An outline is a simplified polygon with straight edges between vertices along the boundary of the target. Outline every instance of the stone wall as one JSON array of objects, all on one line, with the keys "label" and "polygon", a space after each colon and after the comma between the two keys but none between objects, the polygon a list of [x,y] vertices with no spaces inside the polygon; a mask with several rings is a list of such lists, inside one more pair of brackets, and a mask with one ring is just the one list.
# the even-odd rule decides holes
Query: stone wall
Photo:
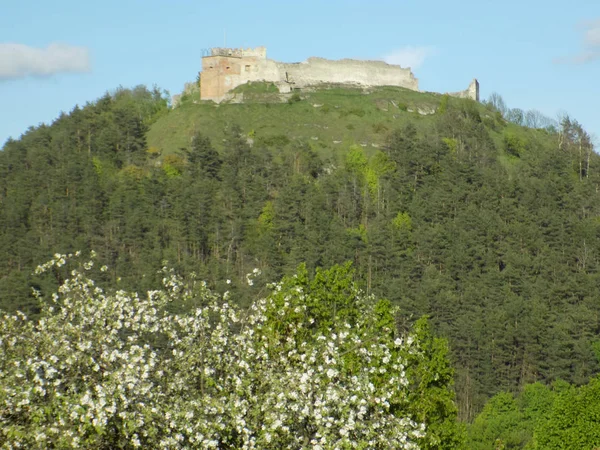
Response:
[{"label": "stone wall", "polygon": [[281,80],[287,82],[293,88],[301,88],[326,83],[350,84],[368,87],[373,86],[398,86],[418,91],[418,81],[414,76],[409,68],[402,68],[396,65],[391,65],[381,61],[365,61],[346,59],[335,61],[313,57],[302,63],[287,64],[283,63],[277,63],[280,73]]},{"label": "stone wall", "polygon": [[[266,58],[266,47],[244,49],[212,48],[210,56],[202,57],[201,88],[201,99],[219,102],[231,98],[233,89],[242,84],[259,81],[275,83],[281,93],[287,93],[296,88],[303,88],[325,84],[335,84],[354,85],[363,87],[384,86],[396,86],[418,91],[418,81],[414,76],[410,68],[403,68],[397,65],[391,65],[381,61],[366,61],[347,59],[335,61],[313,57],[302,63],[281,63]],[[449,94],[453,96],[479,101],[479,83],[474,79],[467,90]]]},{"label": "stone wall", "polygon": [[201,86],[201,98],[218,102],[224,100],[229,92],[239,85],[254,81],[267,81],[276,83],[280,81],[279,71],[275,62],[266,58],[266,50],[263,46],[255,49],[212,49],[211,56],[202,58]]},{"label": "stone wall", "polygon": [[211,48],[211,56],[226,56],[242,58],[243,57],[256,57],[266,59],[266,47],[246,48],[221,48],[217,47],[215,48]]},{"label": "stone wall", "polygon": [[468,98],[479,102],[480,97],[479,90],[479,83],[477,79],[473,79],[469,86],[466,90],[447,94],[454,97],[463,98]]},{"label": "stone wall", "polygon": [[282,93],[289,92],[293,89],[324,84],[349,84],[367,87],[374,86],[399,86],[418,91],[418,81],[409,69],[379,61],[363,61],[347,59],[336,61],[319,58],[311,58],[301,63],[280,63],[266,58],[266,48],[260,47],[255,49],[228,49],[216,48],[211,50],[211,56],[202,58],[201,87],[201,98],[218,102],[227,99],[229,92],[239,85],[255,81],[273,82]]}]

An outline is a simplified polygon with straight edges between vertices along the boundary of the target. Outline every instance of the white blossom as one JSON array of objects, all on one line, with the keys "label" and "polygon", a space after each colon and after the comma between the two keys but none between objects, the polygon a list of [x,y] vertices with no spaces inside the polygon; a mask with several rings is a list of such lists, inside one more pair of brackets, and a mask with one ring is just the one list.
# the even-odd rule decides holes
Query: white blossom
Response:
[{"label": "white blossom", "polygon": [[[306,309],[307,288],[276,283],[269,285],[270,293],[242,311],[227,295],[219,296],[209,290],[203,282],[186,283],[166,266],[162,271],[163,289],[140,294],[102,289],[76,269],[48,301],[37,323],[20,314],[0,316],[0,440],[6,448],[79,448],[120,447],[177,449],[192,448],[301,448],[306,437],[312,449],[357,448],[418,448],[418,440],[426,434],[425,425],[393,412],[392,405],[402,405],[407,399],[406,353],[418,352],[412,337],[392,339],[389,333],[373,334],[373,302],[356,289],[353,301],[360,313],[354,323],[342,321],[314,334],[315,319]],[[69,255],[55,254],[52,260],[37,267],[36,273],[71,264]],[[201,306],[186,315],[171,312],[170,303],[182,299]],[[249,286],[262,273],[258,267],[245,276]],[[120,423],[115,440],[107,443],[115,423]],[[93,268],[93,260],[82,263],[84,271]],[[349,357],[359,369],[348,369]]]}]

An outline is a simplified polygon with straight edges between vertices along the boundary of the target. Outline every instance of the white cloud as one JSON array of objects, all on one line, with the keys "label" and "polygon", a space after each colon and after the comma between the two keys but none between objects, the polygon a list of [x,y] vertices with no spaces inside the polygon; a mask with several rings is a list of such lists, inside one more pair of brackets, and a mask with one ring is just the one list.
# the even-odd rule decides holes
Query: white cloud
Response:
[{"label": "white cloud", "polygon": [[399,65],[406,68],[410,68],[414,70],[418,69],[424,62],[426,58],[434,54],[435,54],[435,49],[431,47],[407,46],[393,51],[382,58],[386,63],[391,64]]},{"label": "white cloud", "polygon": [[60,73],[75,73],[90,72],[91,66],[89,52],[87,48],[54,43],[45,48],[36,48],[21,44],[13,43],[0,43],[0,79],[13,79],[31,76],[47,76]]},{"label": "white cloud", "polygon": [[585,28],[584,41],[586,45],[593,47],[600,47],[600,19],[595,21],[584,24]]},{"label": "white cloud", "polygon": [[572,56],[561,57],[554,60],[555,63],[562,64],[582,64],[594,61],[600,59],[600,19],[595,19],[597,20],[586,21],[579,24],[578,29],[582,30],[583,34],[583,48],[576,54]]}]

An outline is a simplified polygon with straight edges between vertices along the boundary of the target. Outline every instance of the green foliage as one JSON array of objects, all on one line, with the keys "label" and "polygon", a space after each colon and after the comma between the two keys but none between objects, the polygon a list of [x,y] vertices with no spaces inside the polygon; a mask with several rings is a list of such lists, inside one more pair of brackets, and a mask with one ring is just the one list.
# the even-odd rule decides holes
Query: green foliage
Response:
[{"label": "green foliage", "polygon": [[450,98],[449,94],[444,94],[441,98],[440,104],[437,111],[439,114],[443,114],[447,112],[448,110],[448,106]]},{"label": "green foliage", "polygon": [[[213,147],[209,139],[205,137],[202,133],[196,133],[192,139],[191,145],[189,149],[183,149],[186,156],[190,171],[195,176],[204,176],[208,178],[219,178],[219,174],[222,163],[221,157]],[[176,155],[167,155],[164,159],[164,163],[175,167],[180,173],[185,166],[184,161]]]},{"label": "green foliage", "polygon": [[146,175],[146,171],[142,168],[135,165],[126,165],[120,172],[120,174],[123,178],[132,180],[139,181]]},{"label": "green foliage", "polygon": [[528,144],[525,139],[518,135],[507,131],[503,138],[504,149],[508,155],[513,156],[519,158],[523,153],[527,151]]},{"label": "green foliage", "polygon": [[279,92],[278,88],[274,83],[266,82],[250,82],[238,86],[232,91],[238,93],[251,94],[275,94]]},{"label": "green foliage", "polygon": [[387,174],[393,173],[396,168],[395,163],[389,159],[389,157],[386,153],[381,151],[377,151],[369,160],[369,165],[372,170],[379,176],[383,176]]},{"label": "green foliage", "polygon": [[95,171],[98,176],[102,176],[103,172],[103,164],[101,160],[97,157],[93,157],[92,161],[94,168]]},{"label": "green foliage", "polygon": [[258,219],[259,224],[266,230],[270,230],[273,226],[273,222],[275,218],[275,212],[274,207],[272,201],[267,201],[264,206]]},{"label": "green foliage", "polygon": [[165,173],[168,177],[175,177],[180,176],[184,168],[184,160],[177,155],[166,155],[163,161],[162,167]]},{"label": "green foliage", "polygon": [[[373,89],[369,91],[335,88],[302,93],[306,101],[294,108],[284,103],[188,104],[166,112],[165,99],[152,90],[112,93],[58,118],[54,123],[29,129],[19,140],[9,140],[0,154],[0,306],[11,311],[21,307],[36,318],[41,308],[31,293],[32,286],[49,294],[64,280],[64,273],[31,274],[37,262],[63,249],[98,248],[100,261],[112,268],[101,276],[109,286],[132,290],[151,290],[160,287],[162,261],[168,260],[184,273],[195,271],[217,289],[229,289],[242,306],[252,303],[251,288],[242,282],[248,267],[258,267],[272,280],[291,274],[303,262],[309,272],[351,260],[366,290],[402,308],[405,330],[416,318],[428,313],[435,335],[447,337],[455,372],[455,389],[461,420],[472,421],[491,397],[501,391],[517,392],[537,380],[551,383],[560,378],[573,385],[583,385],[600,369],[592,343],[598,340],[600,243],[597,238],[600,204],[596,202],[600,159],[590,148],[587,134],[575,121],[565,121],[554,131],[521,128],[513,124],[491,126],[490,110],[474,102],[450,98],[446,113],[429,115],[406,114],[394,105],[436,108],[441,98],[436,95],[394,88]],[[517,135],[527,146],[516,158],[505,150],[504,133]],[[363,110],[365,115],[323,114],[317,104],[330,105],[332,111]],[[381,122],[389,126],[389,136],[375,132]],[[163,169],[168,155],[177,155],[171,168]],[[343,142],[369,143],[349,149]],[[256,135],[251,146],[247,138],[252,129]],[[188,306],[175,302],[173,309],[183,310]]]},{"label": "green foliage", "polygon": [[[282,289],[274,298],[277,305],[282,305],[291,299],[296,299],[296,305],[306,305],[306,310],[302,313],[303,317],[313,318],[314,330],[323,333],[338,323],[346,322],[352,324],[356,323],[357,317],[357,309],[354,303],[355,298],[352,294],[357,288],[353,278],[354,273],[349,262],[342,266],[336,266],[326,270],[317,268],[313,278],[309,278],[309,274],[304,264],[300,265],[296,274],[292,277],[283,278]],[[304,294],[304,302],[299,302],[298,293]]]},{"label": "green foliage", "polygon": [[368,235],[367,230],[363,223],[358,226],[359,227],[353,228],[348,228],[347,231],[348,234],[351,238],[356,239],[364,243],[368,242]]},{"label": "green foliage", "polygon": [[600,446],[600,432],[598,428],[598,419],[600,412],[600,382],[598,378],[594,378],[586,385],[579,387],[572,386],[562,382],[556,383],[551,387],[536,383],[525,386],[524,390],[516,397],[509,393],[500,393],[488,401],[481,413],[469,427],[467,446],[473,449],[505,448],[542,449],[568,449],[581,448],[591,449]]},{"label": "green foliage", "polygon": [[181,174],[179,170],[173,166],[169,164],[163,164],[163,169],[167,177],[172,178],[174,178],[180,176]]},{"label": "green foliage", "polygon": [[531,428],[532,424],[524,422],[525,418],[522,410],[520,410],[512,394],[508,393],[500,393],[493,397],[486,405],[481,413],[469,428],[469,433],[468,448],[476,450],[504,448],[502,449],[523,448],[532,438]]},{"label": "green foliage", "polygon": [[347,153],[345,163],[348,170],[356,174],[362,174],[365,170],[367,166],[367,158],[361,146],[356,145],[352,145]]},{"label": "green foliage", "polygon": [[257,140],[257,145],[262,145],[266,147],[271,147],[280,148],[286,146],[291,142],[288,136],[280,134],[275,135],[267,136],[260,136]]},{"label": "green foliage", "polygon": [[368,160],[368,166],[363,169],[364,171],[365,180],[372,198],[376,201],[380,195],[381,183],[381,178],[391,173],[395,170],[395,163],[389,160],[389,157],[384,152],[378,151]]},{"label": "green foliage", "polygon": [[456,155],[458,148],[458,143],[457,139],[453,138],[444,137],[442,140],[447,147],[451,154]]},{"label": "green foliage", "polygon": [[[459,449],[464,441],[464,427],[457,422],[457,410],[453,388],[453,372],[448,360],[448,348],[446,340],[433,336],[426,318],[422,318],[416,322],[407,343],[418,342],[419,351],[415,353],[407,353],[407,374],[411,381],[411,388],[408,397],[408,409],[415,420],[425,423],[429,434],[419,442],[422,449]],[[299,320],[308,320],[317,334],[338,328],[340,323],[356,324],[359,320],[356,295],[357,289],[350,263],[326,270],[318,269],[311,280],[304,264],[300,266],[295,276],[284,278],[274,298],[275,304],[279,307],[289,304],[290,310],[302,306],[302,311],[297,314],[287,315],[283,318],[276,316],[271,317],[274,332],[285,334],[290,325]],[[394,337],[398,312],[389,300],[381,299],[373,304],[373,327],[370,333]],[[351,373],[361,367],[354,358],[347,358],[346,367]],[[386,385],[390,377],[386,374],[381,376],[379,382]]]},{"label": "green foliage", "polygon": [[592,449],[600,446],[600,429],[599,425],[600,417],[600,379],[594,378],[586,385],[564,391],[558,394],[552,406],[551,410],[546,421],[540,421],[535,431],[534,448],[545,449],[570,449],[579,448]]},{"label": "green foliage", "polygon": [[[230,304],[230,291],[217,295],[191,275],[188,282],[165,267],[161,271],[163,287],[143,294],[103,289],[87,276],[94,268],[94,256],[75,270],[68,266],[80,255],[56,254],[52,260],[36,268],[36,273],[70,273],[43,308],[40,320],[34,323],[21,313],[1,316],[0,324],[0,374],[0,439],[6,448],[244,448],[289,448],[300,445],[321,448],[454,448],[461,443],[448,433],[440,433],[441,426],[456,421],[456,408],[447,408],[439,400],[452,395],[440,349],[421,320],[412,332],[400,333],[395,326],[397,309],[388,301],[367,296],[356,287],[350,264],[317,271],[312,278],[302,265],[296,274],[268,286],[268,292],[245,309]],[[245,276],[250,287],[262,273],[256,268]],[[173,313],[173,303],[192,305],[189,312]],[[423,405],[440,404],[435,410],[412,405],[418,399]],[[411,372],[420,378],[415,382],[407,377]],[[106,273],[109,267],[101,266],[99,273]],[[439,377],[430,371],[440,369]]]},{"label": "green foliage", "polygon": [[294,104],[300,102],[302,99],[299,93],[295,92],[290,96],[290,97],[288,100],[288,104]]},{"label": "green foliage", "polygon": [[600,362],[600,341],[596,341],[592,343],[592,349],[598,361]]},{"label": "green foliage", "polygon": [[477,103],[471,100],[463,100],[461,103],[461,113],[470,121],[477,123],[481,123],[481,117],[479,109]]},{"label": "green foliage", "polygon": [[367,184],[370,193],[373,198],[376,198],[379,189],[380,183],[380,177],[374,168],[369,166],[365,171],[365,180]]},{"label": "green foliage", "polygon": [[410,232],[412,229],[412,220],[410,216],[407,212],[399,212],[396,216],[392,221],[393,226],[400,231]]},{"label": "green foliage", "polygon": [[374,133],[380,134],[384,134],[388,132],[389,130],[388,126],[384,123],[380,122],[373,124],[372,128]]},{"label": "green foliage", "polygon": [[422,449],[460,449],[465,439],[465,427],[456,420],[458,410],[455,401],[455,394],[453,389],[454,379],[454,371],[448,362],[449,350],[447,340],[435,337],[431,331],[428,319],[424,317],[416,321],[413,328],[414,332],[414,337],[419,343],[422,359],[410,364],[407,372],[409,377],[415,384],[409,397],[410,409],[414,417],[424,421],[429,432],[427,436],[422,443]]},{"label": "green foliage", "polygon": [[363,108],[356,107],[352,107],[352,108],[345,109],[341,111],[340,112],[340,117],[345,118],[343,117],[353,116],[351,115],[361,118],[365,116],[366,112]]},{"label": "green foliage", "polygon": [[[350,121],[355,127],[348,140],[367,139],[382,145],[385,136],[374,134],[372,127],[374,123],[380,122],[388,124],[390,130],[405,124],[407,120],[415,119],[428,127],[435,120],[433,116],[414,118],[402,113],[404,106],[409,104],[429,108],[436,108],[440,98],[433,94],[416,92],[401,88],[385,87],[370,90],[368,95],[357,89],[337,88],[318,90],[311,92],[302,92],[303,107],[292,108],[286,103],[279,103],[279,94],[262,94],[254,100],[245,93],[244,104],[222,104],[217,109],[210,103],[186,103],[171,111],[152,127],[148,134],[148,144],[157,147],[165,154],[188,146],[189,137],[197,131],[199,124],[202,124],[201,130],[214,144],[220,151],[222,146],[222,131],[229,123],[238,123],[244,131],[254,129],[261,134],[277,133],[286,135],[294,140],[309,140],[314,136],[319,137],[319,142],[328,145],[324,153],[328,156],[332,149],[332,141],[346,138],[342,132]],[[340,117],[339,111],[357,108],[365,110],[365,116],[359,120],[354,116]],[[377,108],[378,100],[384,100],[387,104],[400,107],[390,107],[386,112]],[[326,114],[335,111],[339,114]]]}]

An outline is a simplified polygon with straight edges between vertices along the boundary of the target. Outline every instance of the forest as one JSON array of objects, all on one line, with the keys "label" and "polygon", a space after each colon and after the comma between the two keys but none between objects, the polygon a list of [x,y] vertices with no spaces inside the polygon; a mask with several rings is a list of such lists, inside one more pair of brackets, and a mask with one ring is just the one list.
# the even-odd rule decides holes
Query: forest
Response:
[{"label": "forest", "polygon": [[[58,117],[52,124],[29,128],[19,139],[6,141],[0,155],[0,309],[12,316],[21,310],[32,320],[54,317],[48,306],[53,292],[61,292],[71,276],[53,255],[95,252],[95,261],[85,272],[108,291],[140,292],[161,289],[165,267],[171,267],[185,283],[203,279],[211,293],[201,298],[235,298],[235,308],[248,308],[273,288],[271,282],[287,283],[304,273],[307,280],[340,270],[355,290],[350,298],[377,298],[395,312],[392,326],[377,331],[402,336],[427,328],[419,339],[438,349],[415,364],[412,373],[420,380],[435,361],[444,381],[422,395],[441,405],[438,418],[403,406],[416,423],[430,423],[435,437],[424,439],[408,426],[418,448],[593,448],[600,445],[599,402],[600,326],[600,160],[586,131],[572,117],[548,126],[513,119],[498,105],[423,94],[423,101],[435,103],[435,114],[422,115],[412,110],[422,94],[387,89],[371,96],[338,89],[312,95],[328,102],[315,108],[311,94],[297,96],[289,103],[211,106],[185,99],[173,110],[166,95],[157,88],[120,88]],[[303,120],[325,132],[339,131],[345,138],[334,144],[301,133]],[[169,315],[190,312],[193,302],[181,295],[168,304]],[[327,310],[327,294],[314,294],[325,303],[311,317],[342,314],[344,308]],[[381,315],[358,301],[353,314]],[[219,448],[242,448],[233,437]],[[42,271],[35,268],[54,257],[56,262]],[[6,324],[1,339],[16,332]],[[0,362],[0,379],[11,372]],[[300,118],[283,125],[286,115]],[[2,423],[13,420],[0,411]],[[0,392],[0,402],[11,396]]]}]

